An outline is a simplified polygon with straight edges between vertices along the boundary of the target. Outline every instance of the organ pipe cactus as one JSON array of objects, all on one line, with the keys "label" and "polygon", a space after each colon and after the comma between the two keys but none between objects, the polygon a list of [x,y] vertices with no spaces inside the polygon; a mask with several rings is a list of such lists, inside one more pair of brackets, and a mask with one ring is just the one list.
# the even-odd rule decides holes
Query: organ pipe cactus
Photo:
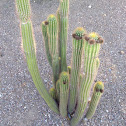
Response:
[{"label": "organ pipe cactus", "polygon": [[[53,86],[48,92],[40,76],[36,59],[36,44],[33,31],[32,24],[30,17],[31,17],[30,0],[16,0],[16,6],[18,13],[20,21],[20,27],[22,39],[23,50],[25,54],[26,62],[27,60],[28,69],[32,77],[32,79],[36,87],[40,94],[46,102],[51,109],[58,114],[62,115],[64,118],[69,116],[70,120],[70,126],[77,126],[83,117],[86,108],[88,103],[88,99],[90,95],[92,85],[97,74],[100,63],[98,56],[101,44],[103,43],[103,39],[98,34],[93,32],[88,34],[81,26],[75,29],[72,35],[73,41],[73,46],[71,66],[67,66],[66,59],[67,36],[68,32],[68,20],[69,4],[69,0],[59,0],[59,6],[56,15],[52,14],[47,17],[46,21],[43,21],[41,25],[43,37],[46,53],[47,58],[51,68],[52,68],[53,78]],[[86,118],[90,119],[93,115],[95,111],[102,93],[104,87],[102,82],[97,82],[95,85],[94,90],[87,114],[86,113]],[[83,59],[84,62],[82,62],[82,57]]]},{"label": "organ pipe cactus", "polygon": [[99,81],[95,84],[93,92],[93,96],[92,96],[90,104],[88,110],[86,114],[86,118],[90,119],[94,114],[100,99],[102,94],[103,94],[104,88],[104,84],[101,82]]}]

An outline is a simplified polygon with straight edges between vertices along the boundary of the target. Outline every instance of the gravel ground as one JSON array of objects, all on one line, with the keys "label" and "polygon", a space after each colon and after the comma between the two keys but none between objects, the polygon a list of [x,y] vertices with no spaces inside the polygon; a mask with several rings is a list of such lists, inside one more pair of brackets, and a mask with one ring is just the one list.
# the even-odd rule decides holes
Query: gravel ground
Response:
[{"label": "gravel ground", "polygon": [[[71,57],[72,49],[72,41],[71,36],[72,32],[77,26],[81,26],[85,27],[89,31],[96,31],[105,38],[105,42],[101,49],[99,57],[101,62],[99,71],[96,80],[102,80],[105,84],[105,90],[97,109],[96,113],[92,119],[87,121],[82,121],[81,126],[126,126],[126,63],[126,0],[78,0],[70,0],[69,30],[68,40],[67,57],[69,66]],[[69,126],[69,122],[51,111],[45,102],[38,93],[33,83],[30,75],[28,71],[26,62],[25,61],[24,55],[21,49],[21,39],[19,25],[19,20],[16,13],[14,0],[1,0],[0,3],[0,126],[64,126]],[[51,77],[52,73],[51,69],[46,59],[45,50],[43,46],[43,40],[40,25],[42,21],[46,20],[47,16],[53,12],[55,13],[57,9],[58,5],[58,0],[31,0],[31,4],[32,14],[31,18],[33,23],[34,30],[37,48],[37,58],[40,72],[45,84],[48,89],[52,86]]]}]

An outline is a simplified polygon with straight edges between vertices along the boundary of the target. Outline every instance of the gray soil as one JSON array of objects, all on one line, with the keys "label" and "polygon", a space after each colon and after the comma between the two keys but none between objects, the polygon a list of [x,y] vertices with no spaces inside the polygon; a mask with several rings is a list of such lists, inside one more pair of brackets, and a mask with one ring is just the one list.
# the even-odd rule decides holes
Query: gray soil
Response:
[{"label": "gray soil", "polygon": [[[83,121],[81,122],[80,126],[126,126],[126,1],[124,0],[70,0],[69,25],[69,29],[67,51],[67,59],[69,66],[71,61],[72,45],[72,39],[71,35],[74,29],[79,26],[82,26],[86,28],[88,32],[94,31],[99,33],[100,35],[104,37],[105,41],[101,48],[99,57],[101,62],[97,77],[96,79],[104,82],[105,86],[105,90],[103,95],[98,106],[95,114],[91,120]],[[1,0],[0,3],[0,126],[64,126],[69,126],[69,121],[57,115],[52,111],[50,109],[45,102],[41,97],[35,87],[31,77],[28,71],[26,62],[24,56],[24,54],[21,49],[21,38],[19,24],[20,22],[16,13],[15,4],[14,0]],[[55,13],[58,7],[58,0],[31,0],[31,4],[32,14],[31,18],[33,25],[35,36],[37,52],[37,57],[39,69],[42,77],[48,90],[52,85],[52,72],[47,60],[44,47],[43,46],[43,40],[40,25],[42,21],[46,20],[47,16],[52,13]]]}]

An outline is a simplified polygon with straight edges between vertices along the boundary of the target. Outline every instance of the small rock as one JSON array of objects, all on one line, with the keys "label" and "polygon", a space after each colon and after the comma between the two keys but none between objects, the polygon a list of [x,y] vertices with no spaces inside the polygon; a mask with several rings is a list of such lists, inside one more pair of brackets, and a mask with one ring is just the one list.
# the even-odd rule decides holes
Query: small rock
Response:
[{"label": "small rock", "polygon": [[106,17],[106,14],[103,14],[104,17]]},{"label": "small rock", "polygon": [[92,8],[91,4],[90,6],[89,4],[88,8]]},{"label": "small rock", "polygon": [[124,51],[122,51],[118,52],[122,55],[124,54]]},{"label": "small rock", "polygon": [[47,83],[47,80],[44,80],[45,83]]}]

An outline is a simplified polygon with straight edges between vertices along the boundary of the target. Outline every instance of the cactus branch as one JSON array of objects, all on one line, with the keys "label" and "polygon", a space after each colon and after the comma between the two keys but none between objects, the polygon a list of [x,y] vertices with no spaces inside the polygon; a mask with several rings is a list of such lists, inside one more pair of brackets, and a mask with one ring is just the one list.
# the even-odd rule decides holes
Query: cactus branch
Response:
[{"label": "cactus branch", "polygon": [[86,107],[88,102],[88,99],[90,92],[92,84],[96,75],[96,70],[97,72],[96,68],[99,69],[96,66],[98,54],[100,49],[100,43],[97,43],[97,41],[99,37],[99,35],[95,33],[91,33],[87,36],[86,36],[85,40],[89,40],[84,42],[84,76],[81,82],[79,90],[77,107],[75,113],[74,117],[72,118],[71,123],[72,126],[76,126],[82,118]]},{"label": "cactus branch", "polygon": [[94,86],[93,94],[91,100],[88,110],[86,114],[86,118],[89,119],[93,117],[91,116],[93,116],[95,112],[100,99],[102,94],[103,94],[104,88],[104,84],[101,82],[100,81],[96,82],[96,84]]},{"label": "cactus branch", "polygon": [[83,50],[84,40],[83,41],[82,37],[85,33],[85,30],[83,28],[79,27],[74,31],[73,38],[73,45],[72,60],[71,74],[70,81],[71,84],[70,89],[70,93],[69,100],[68,109],[69,113],[72,113],[74,111],[76,104],[77,96],[77,92],[79,84],[80,69],[81,65],[82,54]]},{"label": "cactus branch", "polygon": [[48,41],[49,37],[48,39],[47,28],[47,24],[49,23],[45,21],[43,22],[42,23],[41,28],[42,26],[42,31],[44,39],[45,46],[47,58],[50,65],[51,67],[52,65],[52,57],[49,50],[49,45]]},{"label": "cactus branch", "polygon": [[52,56],[52,63],[53,77],[53,83],[55,88],[56,86],[56,81],[58,80],[59,76],[59,62],[58,47],[58,39],[57,41],[58,37],[58,34],[57,21],[56,17],[53,15],[49,15],[48,20],[47,31],[49,39],[49,47],[50,53]]},{"label": "cactus branch", "polygon": [[69,0],[60,0],[59,10],[58,11],[58,15],[57,13],[59,24],[58,22],[59,26],[59,37],[58,35],[59,39],[59,56],[61,59],[60,68],[61,72],[63,71],[67,71],[66,55],[66,48],[67,40],[68,24],[68,16],[69,4]]},{"label": "cactus branch", "polygon": [[51,97],[47,91],[41,78],[40,75],[37,64],[36,59],[35,51],[34,42],[33,34],[32,30],[32,26],[31,21],[26,22],[28,23],[22,24],[21,23],[21,28],[22,38],[23,46],[26,58],[29,71],[32,77],[34,83],[36,87],[40,94],[46,102],[51,109],[58,114],[59,114],[59,112],[58,107],[56,103]]},{"label": "cactus branch", "polygon": [[69,93],[69,74],[66,72],[62,72],[60,76],[60,104],[59,105],[60,113],[63,117],[67,117],[67,108]]}]

